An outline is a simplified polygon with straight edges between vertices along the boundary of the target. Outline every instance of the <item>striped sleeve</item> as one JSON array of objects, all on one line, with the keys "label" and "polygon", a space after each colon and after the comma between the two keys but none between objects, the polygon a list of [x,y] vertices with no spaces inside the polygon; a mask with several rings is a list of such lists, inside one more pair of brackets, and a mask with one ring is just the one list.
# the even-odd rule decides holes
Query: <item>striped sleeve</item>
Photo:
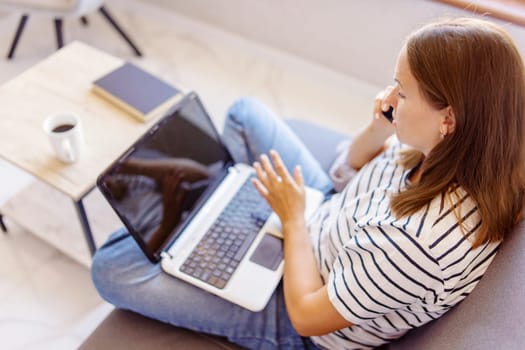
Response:
[{"label": "striped sleeve", "polygon": [[347,161],[350,143],[350,140],[345,140],[338,145],[336,151],[338,155],[329,170],[329,175],[336,191],[337,192],[341,192],[350,180],[356,175],[357,171],[350,167]]},{"label": "striped sleeve", "polygon": [[[337,156],[330,168],[328,172],[334,186],[335,192],[341,192],[346,186],[356,175],[358,171],[350,166],[347,160],[348,158],[349,148],[351,144],[351,139],[347,139],[339,143],[336,149]],[[390,137],[385,144],[387,147],[383,155],[393,157],[396,151],[392,151],[398,149],[402,146],[396,137]]]},{"label": "striped sleeve", "polygon": [[401,228],[393,226],[378,226],[363,225],[339,254],[334,261],[328,280],[328,294],[333,305],[344,318],[354,324],[358,325],[385,315],[396,310],[402,309],[418,301],[434,301],[443,289],[443,280],[440,267],[428,250]]}]

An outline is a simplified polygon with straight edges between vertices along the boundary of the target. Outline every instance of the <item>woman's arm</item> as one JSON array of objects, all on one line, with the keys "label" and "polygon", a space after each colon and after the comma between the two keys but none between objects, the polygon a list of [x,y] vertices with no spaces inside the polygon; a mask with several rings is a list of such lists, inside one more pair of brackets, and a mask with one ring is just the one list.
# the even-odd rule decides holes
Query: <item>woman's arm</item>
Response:
[{"label": "woman's arm", "polygon": [[307,232],[303,216],[297,220],[289,220],[283,225],[284,247],[285,264],[283,278],[285,299],[288,313],[293,326],[300,335],[307,336],[323,335],[353,325],[342,317],[329,300],[327,288],[322,282]]},{"label": "woman's arm", "polygon": [[285,261],[283,278],[284,292],[287,309],[291,322],[298,333],[304,336],[322,335],[351,325],[335,309],[329,299],[326,286],[323,285],[309,238],[304,218],[305,200],[305,194],[302,176],[299,168],[295,168],[293,178],[288,172],[281,159],[275,151],[271,151],[270,155],[275,166],[275,172],[266,154],[261,157],[261,163],[256,162],[254,166],[257,174],[254,184],[281,220],[284,240],[284,257]]},{"label": "woman's arm", "polygon": [[377,95],[374,104],[373,119],[364,129],[353,138],[349,148],[347,159],[348,165],[354,169],[358,170],[385,149],[385,142],[389,136],[393,134],[395,130],[392,124],[382,115],[382,111],[388,110],[390,106],[384,103],[386,97],[393,91],[393,87],[389,86]]}]

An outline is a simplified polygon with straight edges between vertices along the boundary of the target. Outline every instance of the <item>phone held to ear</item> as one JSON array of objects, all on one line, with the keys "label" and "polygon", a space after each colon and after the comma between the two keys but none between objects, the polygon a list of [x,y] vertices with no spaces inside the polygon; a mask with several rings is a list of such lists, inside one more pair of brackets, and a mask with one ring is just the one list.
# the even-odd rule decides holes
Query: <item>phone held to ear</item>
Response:
[{"label": "phone held to ear", "polygon": [[391,123],[392,123],[393,119],[393,111],[394,109],[391,105],[388,111],[382,111],[383,116]]}]

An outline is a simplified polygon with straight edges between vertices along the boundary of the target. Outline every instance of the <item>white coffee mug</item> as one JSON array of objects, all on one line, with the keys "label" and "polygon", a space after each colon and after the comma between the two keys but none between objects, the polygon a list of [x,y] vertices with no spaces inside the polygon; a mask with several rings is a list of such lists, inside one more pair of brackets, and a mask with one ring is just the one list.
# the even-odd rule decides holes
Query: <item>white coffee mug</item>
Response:
[{"label": "white coffee mug", "polygon": [[57,156],[62,161],[68,163],[72,163],[78,160],[84,146],[84,142],[80,120],[76,114],[67,112],[63,112],[49,115],[43,122],[43,128],[48,137]]}]

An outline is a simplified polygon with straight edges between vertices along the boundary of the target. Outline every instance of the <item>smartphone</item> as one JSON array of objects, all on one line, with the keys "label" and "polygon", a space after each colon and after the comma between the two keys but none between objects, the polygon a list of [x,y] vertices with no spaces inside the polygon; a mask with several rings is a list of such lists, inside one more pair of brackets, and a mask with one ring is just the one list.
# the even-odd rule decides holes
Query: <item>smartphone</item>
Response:
[{"label": "smartphone", "polygon": [[383,116],[390,122],[392,123],[393,119],[393,114],[392,114],[394,109],[391,105],[388,111],[382,111]]}]

